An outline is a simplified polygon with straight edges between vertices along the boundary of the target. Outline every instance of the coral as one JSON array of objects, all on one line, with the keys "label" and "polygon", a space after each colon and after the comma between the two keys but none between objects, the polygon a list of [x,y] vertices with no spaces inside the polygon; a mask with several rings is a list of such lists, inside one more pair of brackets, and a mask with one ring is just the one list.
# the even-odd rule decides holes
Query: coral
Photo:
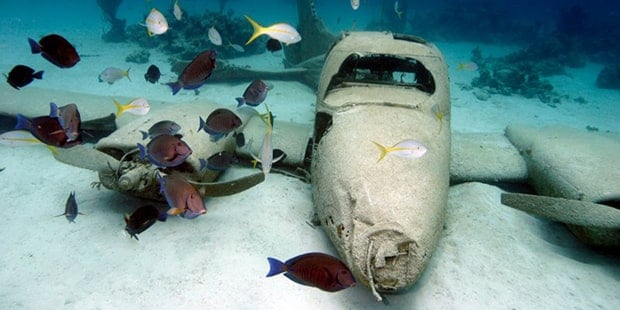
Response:
[{"label": "coral", "polygon": [[601,88],[610,89],[620,89],[620,64],[616,64],[614,65],[609,65],[604,67],[601,71],[597,77],[596,83],[597,87]]},{"label": "coral", "polygon": [[136,50],[126,57],[125,60],[126,62],[130,62],[134,63],[143,64],[148,62],[151,55],[149,51],[145,50]]},{"label": "coral", "polygon": [[[164,34],[151,37],[147,36],[145,28],[139,25],[132,25],[127,28],[129,40],[136,43],[143,48],[156,48],[175,59],[190,60],[201,51],[208,49],[215,49],[219,58],[230,58],[262,52],[265,46],[259,43],[264,41],[259,40],[255,43],[243,47],[246,51],[242,54],[234,49],[231,44],[243,45],[252,34],[252,28],[244,18],[235,16],[233,11],[229,10],[225,13],[207,11],[200,15],[190,15],[187,11],[183,18],[180,22],[173,18],[167,18],[171,29]],[[213,25],[220,34],[224,43],[220,46],[216,46],[209,41],[207,33]]]},{"label": "coral", "polygon": [[477,88],[482,89],[489,94],[499,94],[509,96],[515,94],[528,98],[536,98],[545,103],[560,103],[561,97],[553,90],[553,86],[547,81],[540,79],[540,76],[545,73],[558,71],[553,62],[542,62],[542,65],[534,59],[529,59],[522,50],[499,58],[483,58],[480,50],[477,48],[472,51],[473,59],[479,64],[479,76],[471,81],[471,86]]},{"label": "coral", "polygon": [[319,17],[316,12],[313,0],[297,0],[299,24],[297,29],[303,39],[299,42],[289,46],[285,46],[284,51],[286,56],[287,66],[293,66],[299,64],[316,56],[325,54],[336,38],[333,34],[331,34],[323,22]]},{"label": "coral", "polygon": [[126,24],[126,20],[117,18],[116,15],[118,8],[122,2],[122,0],[97,0],[97,4],[102,10],[105,19],[110,23],[111,27],[108,32],[107,32],[102,35],[102,39],[107,42],[118,42],[125,41],[126,37],[125,28]]}]

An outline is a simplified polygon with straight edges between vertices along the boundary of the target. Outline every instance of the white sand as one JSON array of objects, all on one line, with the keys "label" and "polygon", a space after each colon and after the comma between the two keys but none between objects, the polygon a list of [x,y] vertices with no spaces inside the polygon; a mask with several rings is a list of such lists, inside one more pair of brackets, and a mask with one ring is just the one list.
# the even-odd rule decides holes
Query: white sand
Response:
[{"label": "white sand", "polygon": [[[267,255],[285,259],[311,250],[335,254],[325,234],[306,223],[313,211],[310,185],[282,175],[271,174],[263,184],[237,195],[207,200],[208,214],[192,221],[173,217],[165,223],[157,223],[134,241],[123,234],[123,216],[145,202],[103,189],[99,191],[89,185],[98,179],[96,173],[58,163],[44,147],[14,148],[0,147],[0,167],[7,167],[0,174],[0,195],[5,215],[0,230],[0,309],[120,309],[202,309],[206,308],[281,309],[299,305],[315,309],[371,309],[379,306],[368,289],[361,286],[332,294],[294,283],[282,276],[264,278],[268,270]],[[487,184],[464,184],[451,188],[447,219],[443,237],[428,269],[415,287],[402,294],[387,297],[395,309],[472,309],[477,308],[522,309],[620,309],[618,259],[603,256],[580,245],[562,225],[537,219],[499,204],[500,190]],[[234,98],[242,93],[246,85],[207,84],[197,97],[189,90],[172,97],[167,87],[146,83],[142,77],[148,65],[125,64],[124,57],[137,48],[129,44],[102,44],[99,39],[100,24],[84,21],[85,29],[58,29],[73,40],[81,53],[101,56],[85,57],[74,69],[60,70],[37,55],[30,55],[26,36],[38,37],[47,29],[39,22],[30,23],[23,18],[4,18],[0,27],[14,30],[0,32],[0,70],[8,72],[14,64],[23,63],[46,71],[43,81],[36,81],[17,93],[5,84],[1,88],[0,111],[21,112],[31,115],[47,114],[50,99],[46,88],[80,92],[78,104],[85,120],[116,111],[111,101],[106,105],[100,97],[90,103],[84,96],[91,94],[112,97],[148,97],[155,110],[161,105],[177,104],[184,109],[182,102],[208,100],[234,107]],[[605,130],[620,131],[619,92],[596,89],[593,82],[601,66],[589,64],[583,69],[569,70],[570,76],[554,77],[551,82],[559,92],[586,98],[586,105],[568,101],[553,108],[538,101],[516,97],[493,96],[487,101],[479,101],[468,91],[461,90],[456,84],[467,83],[477,74],[455,70],[456,64],[469,58],[471,49],[477,45],[438,42],[451,69],[452,131],[471,132],[501,132],[508,123],[559,123],[581,128],[590,125]],[[277,119],[312,124],[315,92],[300,83],[273,81],[275,88],[267,97]],[[97,82],[97,76],[106,66],[131,67],[133,81],[122,80],[112,85]],[[74,224],[54,215],[62,213],[67,195],[75,190],[81,213]],[[241,61],[257,66],[276,67],[279,62],[269,53]],[[512,49],[481,45],[485,54],[504,54]],[[152,52],[151,60],[167,72],[166,57]],[[121,125],[137,117],[128,115],[119,121]],[[163,81],[172,80],[175,76],[168,72]],[[24,99],[7,102],[6,97]]]}]

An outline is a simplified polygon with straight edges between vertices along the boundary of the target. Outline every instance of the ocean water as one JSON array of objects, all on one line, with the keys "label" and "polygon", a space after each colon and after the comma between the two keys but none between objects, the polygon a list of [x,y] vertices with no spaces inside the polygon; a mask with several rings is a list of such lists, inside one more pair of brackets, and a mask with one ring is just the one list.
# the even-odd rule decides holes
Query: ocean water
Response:
[{"label": "ocean water", "polygon": [[[158,222],[133,240],[125,233],[123,216],[150,202],[166,211],[166,201],[153,202],[141,196],[91,186],[101,178],[97,172],[59,162],[51,151],[34,140],[17,146],[0,143],[0,194],[6,214],[0,230],[0,309],[67,309],[170,308],[281,309],[300,303],[309,308],[344,309],[373,309],[380,306],[364,284],[334,294],[303,286],[282,277],[267,278],[267,255],[286,259],[309,251],[339,255],[322,229],[308,225],[314,213],[312,185],[302,171],[310,172],[308,162],[303,163],[306,143],[314,131],[319,73],[330,44],[301,29],[298,4],[310,8],[300,15],[317,17],[334,39],[346,32],[363,31],[393,32],[422,37],[441,51],[447,68],[451,110],[444,113],[453,133],[503,133],[507,125],[518,123],[533,126],[559,125],[608,136],[617,144],[620,130],[620,5],[611,1],[456,1],[394,1],[362,0],[355,11],[349,1],[214,1],[178,0],[184,15],[178,22],[172,14],[173,0],[121,0],[112,12],[102,8],[116,1],[26,1],[0,1],[0,71],[6,75],[19,63],[45,73],[18,91],[3,81],[0,90],[0,135],[13,130],[17,113],[32,117],[48,115],[50,102],[77,104],[83,121],[103,118],[117,111],[112,99],[127,103],[140,96],[149,100],[152,110],[143,116],[126,113],[113,122],[130,146],[139,141],[130,129],[175,114],[191,120],[182,133],[188,139],[209,138],[197,129],[207,103],[235,110],[236,101],[253,79],[262,77],[256,73],[223,78],[232,66],[263,73],[271,88],[265,101],[275,116],[274,142],[289,148],[285,165],[276,165],[264,182],[241,193],[225,197],[203,197],[209,213],[192,220],[172,216],[164,223]],[[454,212],[456,201],[449,201],[445,232],[423,278],[410,289],[398,295],[386,295],[394,308],[475,308],[545,308],[614,309],[620,308],[617,247],[615,254],[584,246],[560,223],[533,217],[512,209],[496,211],[507,218],[459,216],[474,204],[488,202],[499,207],[499,188],[483,185],[464,195],[460,186],[449,194],[472,203]],[[165,83],[174,82],[188,61],[207,48],[216,50],[218,64],[204,86],[173,95]],[[82,57],[73,68],[60,68],[30,51],[27,38],[37,40],[52,33],[65,37]],[[243,16],[250,16],[265,27],[282,21],[298,29],[303,40],[270,53],[265,35],[245,46],[253,29]],[[171,28],[161,36],[147,37],[144,22],[151,7],[162,11]],[[235,148],[242,160],[217,180],[227,180],[261,171],[252,167],[246,147]],[[75,190],[80,212],[75,223],[67,223],[62,215],[68,194]],[[129,71],[128,76],[108,85],[97,78],[107,66]],[[253,143],[249,153],[259,153],[265,132],[260,121],[245,138]],[[322,56],[310,66],[316,72],[299,77],[282,73],[315,56]],[[149,83],[142,77],[153,63],[163,72],[158,84]],[[220,31],[222,45],[215,45],[207,35],[211,25]],[[469,238],[475,235],[478,224],[489,233],[468,247]],[[296,60],[295,46],[312,51],[306,59]],[[147,53],[147,61],[129,61],[128,56]],[[117,33],[112,28],[110,14],[123,24]],[[521,262],[511,265],[511,250],[517,251]],[[194,157],[212,155],[196,146]],[[373,164],[379,153],[371,144]],[[260,113],[268,112],[264,104],[255,108]],[[362,135],[352,128],[350,139]],[[529,180],[520,180],[517,185],[528,187]],[[153,185],[150,196],[157,195],[158,187]],[[617,161],[608,169],[620,171]],[[555,295],[544,292],[550,285]],[[454,226],[467,232],[454,233]],[[481,283],[468,283],[469,276]],[[87,148],[95,146],[91,136]],[[603,70],[612,73],[601,79]],[[610,194],[617,200],[618,190]]]}]

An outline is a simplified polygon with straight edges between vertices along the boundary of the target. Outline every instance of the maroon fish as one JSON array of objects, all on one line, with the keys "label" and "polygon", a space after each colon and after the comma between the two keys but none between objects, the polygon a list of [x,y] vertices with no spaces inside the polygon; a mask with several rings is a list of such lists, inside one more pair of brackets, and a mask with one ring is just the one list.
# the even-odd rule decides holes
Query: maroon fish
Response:
[{"label": "maroon fish", "polygon": [[14,88],[19,90],[21,88],[31,83],[35,79],[42,79],[44,71],[35,72],[35,70],[27,66],[23,65],[15,65],[9,73],[7,77],[7,82]]},{"label": "maroon fish", "polygon": [[20,114],[17,114],[17,124],[15,129],[20,130],[27,130],[31,132],[33,136],[45,144],[53,146],[66,148],[74,146],[82,142],[81,136],[79,136],[75,139],[70,139],[67,135],[64,128],[61,125],[57,117],[43,116],[30,119]]},{"label": "maroon fish", "polygon": [[195,188],[178,172],[174,172],[163,177],[157,175],[160,182],[160,191],[165,197],[168,204],[171,208],[167,213],[171,215],[183,214],[184,217],[188,219],[192,219],[207,212],[204,203],[203,199]]},{"label": "maroon fish", "polygon": [[269,257],[270,270],[266,277],[270,277],[285,272],[284,275],[293,281],[303,285],[313,286],[325,291],[334,292],[350,287],[355,286],[356,282],[349,268],[337,258],[323,253],[306,253],[290,259],[285,262]]},{"label": "maroon fish", "polygon": [[190,90],[198,88],[205,84],[207,79],[210,77],[216,65],[216,52],[213,50],[208,50],[201,53],[192,60],[183,71],[176,82],[168,83],[166,84],[171,87],[174,96],[181,88]]},{"label": "maroon fish", "polygon": [[267,93],[270,88],[264,81],[260,80],[254,80],[246,89],[244,93],[243,92],[243,97],[236,98],[238,103],[237,108],[245,104],[252,106],[257,106],[265,100]]},{"label": "maroon fish", "polygon": [[273,53],[282,49],[282,44],[278,40],[271,38],[267,41],[266,46],[267,50]]},{"label": "maroon fish", "polygon": [[72,44],[67,41],[64,37],[56,34],[50,34],[40,39],[38,43],[35,40],[28,38],[32,53],[35,54],[41,53],[43,57],[55,65],[61,68],[68,68],[72,67],[80,61],[80,57]]},{"label": "maroon fish", "polygon": [[58,107],[55,103],[51,102],[50,105],[50,117],[56,117],[61,125],[70,141],[77,140],[81,131],[81,117],[76,104],[72,103],[61,107]]},{"label": "maroon fish", "polygon": [[137,145],[140,151],[140,156],[142,159],[147,158],[154,164],[160,167],[175,167],[181,165],[192,152],[191,148],[182,140],[180,135],[176,135],[162,134],[154,138],[145,146],[139,143]]}]

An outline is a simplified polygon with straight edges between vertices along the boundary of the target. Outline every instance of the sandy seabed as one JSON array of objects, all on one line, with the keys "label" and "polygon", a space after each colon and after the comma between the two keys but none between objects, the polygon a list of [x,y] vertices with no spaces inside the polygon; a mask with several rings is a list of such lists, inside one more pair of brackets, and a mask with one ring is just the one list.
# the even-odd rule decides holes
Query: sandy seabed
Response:
[{"label": "sandy seabed", "polygon": [[[0,181],[0,194],[5,212],[0,229],[3,239],[0,245],[0,309],[120,309],[195,309],[199,308],[244,309],[280,309],[298,305],[315,309],[374,309],[380,306],[366,287],[359,286],[336,293],[326,293],[314,288],[301,286],[281,276],[265,278],[268,269],[267,256],[286,259],[311,250],[336,254],[323,231],[306,224],[314,212],[310,185],[284,175],[270,174],[264,183],[237,195],[205,199],[209,213],[194,220],[171,218],[165,223],[157,223],[135,240],[123,233],[123,215],[145,203],[141,200],[110,191],[91,188],[91,183],[98,180],[96,173],[57,162],[45,147],[0,148]],[[415,286],[402,294],[386,296],[394,309],[469,309],[478,308],[517,309],[620,309],[620,265],[618,259],[597,253],[580,244],[562,225],[537,218],[501,205],[499,188],[481,183],[466,183],[450,188],[447,218],[442,238],[427,270]],[[79,106],[83,119],[102,117],[116,111],[111,98],[125,100],[140,96],[148,98],[154,110],[171,105],[186,109],[205,100],[234,107],[234,97],[241,95],[247,84],[206,84],[198,95],[186,90],[173,97],[166,86],[148,84],[142,77],[148,65],[125,64],[124,57],[138,48],[126,43],[107,45],[80,29],[62,32],[75,41],[79,51],[87,56],[73,69],[58,69],[37,55],[30,55],[26,36],[39,36],[40,30],[31,35],[24,27],[0,35],[1,69],[7,73],[14,64],[23,63],[46,72],[43,79],[17,91],[5,84],[1,86],[0,111],[30,115],[48,114],[49,101],[73,99]],[[586,104],[569,99],[553,108],[536,100],[517,97],[493,96],[482,102],[469,91],[462,90],[460,85],[469,83],[476,73],[455,70],[457,64],[468,59],[473,48],[480,45],[485,54],[506,54],[515,48],[464,43],[436,42],[450,67],[452,110],[450,114],[453,132],[501,132],[509,123],[542,124],[562,124],[582,129],[590,125],[604,131],[620,132],[620,92],[595,88],[594,82],[600,66],[592,63],[581,69],[569,69],[567,75],[550,78],[557,91],[572,98],[584,97]],[[277,119],[311,125],[314,119],[315,91],[298,82],[272,81],[275,87],[269,94],[268,102]],[[110,85],[97,82],[97,75],[107,66],[131,67],[132,82],[124,79]],[[232,61],[255,68],[281,68],[281,57],[266,53]],[[70,191],[75,191],[81,213],[74,224],[55,216],[63,212],[66,199]],[[158,63],[165,74],[161,81],[175,80],[164,55],[152,52],[151,63]],[[119,127],[139,117],[125,114],[119,120]],[[4,28],[12,21],[3,20]]]}]

